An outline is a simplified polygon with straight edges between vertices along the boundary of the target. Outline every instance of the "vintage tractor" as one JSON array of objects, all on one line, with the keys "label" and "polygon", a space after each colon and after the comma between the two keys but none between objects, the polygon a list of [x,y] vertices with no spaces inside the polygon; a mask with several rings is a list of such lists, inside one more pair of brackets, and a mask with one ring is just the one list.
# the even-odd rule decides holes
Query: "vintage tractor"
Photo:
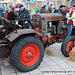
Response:
[{"label": "vintage tractor", "polygon": [[[57,13],[50,14],[46,13],[47,14],[34,14],[32,17],[32,19],[20,19],[12,21],[10,21],[2,17],[1,19],[2,21],[3,26],[0,27],[0,44],[2,47],[6,46],[9,48],[7,49],[4,50],[4,49],[1,51],[0,52],[2,56],[6,54],[5,53],[8,55],[10,55],[11,61],[13,66],[17,69],[23,72],[27,72],[35,69],[39,66],[43,59],[44,55],[44,51],[45,47],[50,45],[51,44],[55,43],[57,41],[61,41],[62,37],[62,33],[63,34],[61,29],[62,25],[63,16],[61,14]],[[20,25],[15,22],[19,20],[30,20],[31,24],[32,25],[28,28],[30,29],[22,29],[18,26]]]}]

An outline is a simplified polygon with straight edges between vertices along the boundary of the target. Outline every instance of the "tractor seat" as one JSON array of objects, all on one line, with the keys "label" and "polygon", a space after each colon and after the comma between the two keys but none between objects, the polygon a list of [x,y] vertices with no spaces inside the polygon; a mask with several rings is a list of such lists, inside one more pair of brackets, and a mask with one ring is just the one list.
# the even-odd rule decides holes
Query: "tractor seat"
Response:
[{"label": "tractor seat", "polygon": [[1,20],[2,20],[3,28],[6,29],[14,30],[20,28],[20,26],[16,24],[11,22],[11,21],[6,19],[2,17]]}]

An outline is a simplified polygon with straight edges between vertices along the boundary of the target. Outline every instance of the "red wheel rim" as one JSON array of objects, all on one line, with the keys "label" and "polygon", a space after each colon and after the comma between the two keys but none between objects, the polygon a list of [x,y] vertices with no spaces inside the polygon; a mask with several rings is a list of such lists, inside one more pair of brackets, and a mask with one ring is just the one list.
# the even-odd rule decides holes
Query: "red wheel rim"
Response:
[{"label": "red wheel rim", "polygon": [[74,46],[74,41],[70,41],[67,45],[66,49],[68,54],[69,52],[70,54],[70,52]]},{"label": "red wheel rim", "polygon": [[30,44],[26,46],[22,49],[22,51],[20,55],[20,59],[23,65],[27,66],[31,66],[36,63],[39,58],[40,53],[39,49],[36,45],[32,44]]}]

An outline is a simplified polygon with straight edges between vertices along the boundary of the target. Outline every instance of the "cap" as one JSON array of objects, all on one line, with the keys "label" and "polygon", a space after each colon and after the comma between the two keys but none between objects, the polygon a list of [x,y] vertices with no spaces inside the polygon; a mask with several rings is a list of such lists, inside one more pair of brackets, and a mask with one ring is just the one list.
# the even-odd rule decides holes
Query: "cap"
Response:
[{"label": "cap", "polygon": [[75,5],[72,6],[75,7]]},{"label": "cap", "polygon": [[23,7],[22,3],[21,5],[20,3],[19,8]]},{"label": "cap", "polygon": [[60,8],[65,7],[67,7],[65,5],[61,5]]}]

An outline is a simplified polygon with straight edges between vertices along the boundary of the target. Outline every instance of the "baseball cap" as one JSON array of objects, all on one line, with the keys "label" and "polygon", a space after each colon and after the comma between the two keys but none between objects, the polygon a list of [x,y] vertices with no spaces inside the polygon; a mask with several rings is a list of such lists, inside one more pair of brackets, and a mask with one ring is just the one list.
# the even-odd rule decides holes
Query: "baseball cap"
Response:
[{"label": "baseball cap", "polygon": [[65,5],[61,5],[60,8],[65,7],[67,7]]},{"label": "baseball cap", "polygon": [[20,3],[19,8],[23,7],[22,3],[21,5]]}]

